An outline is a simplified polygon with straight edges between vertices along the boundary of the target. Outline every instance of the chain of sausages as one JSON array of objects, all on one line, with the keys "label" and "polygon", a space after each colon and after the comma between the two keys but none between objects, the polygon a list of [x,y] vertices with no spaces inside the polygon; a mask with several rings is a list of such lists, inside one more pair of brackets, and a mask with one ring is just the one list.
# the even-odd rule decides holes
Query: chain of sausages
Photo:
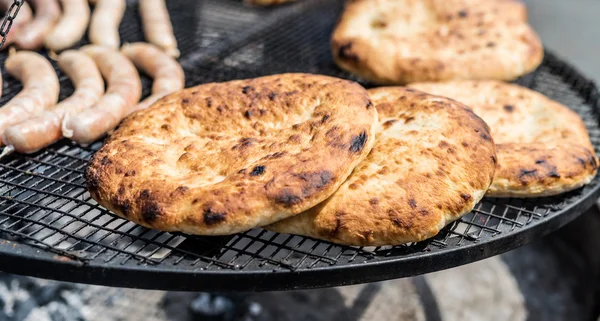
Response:
[{"label": "chain of sausages", "polygon": [[[57,58],[58,66],[69,78],[76,89],[71,96],[58,103],[59,81],[54,69],[47,59],[39,54],[29,50],[13,51],[5,63],[8,73],[21,81],[23,88],[16,96],[0,108],[0,146],[6,145],[1,156],[12,152],[33,153],[65,137],[81,144],[88,144],[100,138],[117,126],[124,117],[137,110],[145,109],[164,96],[184,88],[185,82],[183,69],[175,58],[179,53],[164,0],[144,0],[139,3],[146,40],[154,44],[144,43],[125,44],[118,50],[120,43],[118,28],[126,6],[125,0],[28,0],[34,10],[26,3],[22,5],[5,42],[22,49],[38,49],[43,45],[53,52],[62,52]],[[136,68],[153,79],[152,94],[141,102],[141,81]],[[89,23],[89,39],[94,45],[85,46],[78,50],[67,50],[82,38]],[[14,0],[0,0],[0,10],[8,10]],[[106,81],[107,88],[105,93],[103,77]],[[95,6],[92,13],[89,8],[90,4]]]}]

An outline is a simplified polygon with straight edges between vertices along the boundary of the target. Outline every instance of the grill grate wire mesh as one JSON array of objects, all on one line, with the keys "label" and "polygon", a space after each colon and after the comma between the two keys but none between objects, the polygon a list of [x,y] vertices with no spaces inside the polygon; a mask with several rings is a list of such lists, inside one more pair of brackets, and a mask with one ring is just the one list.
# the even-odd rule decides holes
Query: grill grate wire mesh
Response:
[{"label": "grill grate wire mesh", "polygon": [[[304,237],[278,234],[259,229],[231,236],[203,237],[153,231],[112,215],[93,201],[84,187],[83,171],[91,155],[101,147],[101,141],[85,148],[64,140],[33,155],[14,155],[0,160],[0,238],[35,247],[52,254],[89,265],[136,266],[155,265],[163,269],[196,272],[200,270],[247,271],[299,271],[316,268],[345,266],[434,253],[442,254],[458,247],[488,241],[500,235],[526,229],[560,212],[596,190],[597,178],[587,187],[561,196],[538,199],[485,199],[469,214],[446,228],[435,238],[421,243],[390,247],[367,248],[340,246]],[[336,68],[330,56],[328,40],[344,1],[336,0],[307,0],[273,9],[251,8],[232,0],[180,1],[167,2],[182,55],[180,59],[186,74],[186,86],[286,72],[311,72],[358,80]],[[592,85],[552,55],[548,55],[543,64],[537,71],[520,79],[519,83],[539,91],[577,111],[585,120],[594,146],[600,146],[597,93]],[[130,0],[120,31],[123,42],[143,41],[143,36],[135,2]],[[3,71],[3,94],[0,104],[4,104],[21,89],[21,84]],[[74,90],[67,77],[56,68],[61,84],[61,100],[69,96]],[[151,80],[143,76],[144,94],[149,94]],[[2,51],[0,59],[2,65],[8,54]]]}]

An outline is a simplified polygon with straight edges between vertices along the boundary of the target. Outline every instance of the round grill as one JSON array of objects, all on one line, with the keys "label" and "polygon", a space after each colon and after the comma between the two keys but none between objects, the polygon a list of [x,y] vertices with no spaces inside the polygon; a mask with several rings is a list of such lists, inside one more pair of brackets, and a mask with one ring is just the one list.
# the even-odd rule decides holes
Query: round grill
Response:
[{"label": "round grill", "polygon": [[[600,195],[598,177],[582,189],[555,197],[532,199],[485,199],[469,214],[449,226],[431,240],[401,246],[368,248],[340,246],[304,237],[278,234],[259,229],[231,236],[215,237],[200,237],[149,230],[113,215],[95,203],[85,190],[83,172],[91,156],[103,143],[98,142],[88,147],[79,147],[65,140],[33,155],[12,155],[0,161],[0,269],[10,272],[77,282],[144,288],[216,291],[241,290],[277,290],[331,286],[374,281],[420,274],[464,264],[507,251],[561,227],[587,209]],[[182,55],[180,59],[186,73],[186,86],[287,72],[311,72],[358,80],[336,67],[329,52],[329,37],[343,5],[343,0],[306,0],[276,8],[252,8],[233,0],[181,0],[167,2]],[[594,84],[552,54],[547,53],[544,63],[537,71],[518,80],[520,84],[538,91],[574,109],[584,119],[597,153],[600,149],[599,95]],[[120,32],[123,42],[143,41],[136,2],[129,2]],[[4,86],[0,104],[5,103],[21,89],[20,83],[3,72]],[[57,69],[61,82],[61,99],[68,96],[74,91],[69,79]],[[143,77],[144,93],[149,94],[151,81]],[[8,53],[1,52],[0,63],[4,63]]]}]

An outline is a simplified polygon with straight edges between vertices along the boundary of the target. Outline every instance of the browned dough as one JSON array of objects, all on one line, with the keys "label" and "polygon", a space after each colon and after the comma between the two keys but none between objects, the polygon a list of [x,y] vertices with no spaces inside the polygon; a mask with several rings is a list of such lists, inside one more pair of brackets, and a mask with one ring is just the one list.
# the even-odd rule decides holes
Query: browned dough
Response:
[{"label": "browned dough", "polygon": [[298,214],[329,197],[350,174],[353,168],[367,155],[373,144],[377,114],[365,90],[354,82],[324,76],[304,74],[283,74],[251,79],[201,85],[166,96],[149,108],[137,112],[128,117],[94,156],[86,173],[87,186],[93,198],[116,214],[140,224],[155,229],[205,235],[233,234]]},{"label": "browned dough", "polygon": [[450,99],[425,94],[415,90],[398,87],[383,87],[368,91],[378,111],[379,123],[375,145],[367,158],[356,167],[352,174],[330,198],[309,211],[266,227],[277,232],[304,235],[343,244],[362,246],[394,245],[420,241],[434,236],[447,224],[470,212],[483,196],[492,181],[496,159],[495,147],[486,124],[465,106]]},{"label": "browned dough", "polygon": [[534,197],[555,195],[578,188],[590,182],[596,174],[598,163],[585,126],[579,115],[570,109],[532,90],[516,85],[493,81],[455,81],[457,82],[412,84],[411,87],[431,93],[449,97],[466,104],[489,124],[494,139],[497,144],[498,164],[494,180],[486,195],[498,197]]},{"label": "browned dough", "polygon": [[489,79],[512,80],[535,69],[543,59],[543,48],[537,35],[527,23],[527,14],[525,5],[519,1],[509,0],[356,0],[349,2],[333,34],[331,44],[334,59],[341,68],[374,82],[384,84],[402,84],[420,81],[433,81],[463,79]]}]

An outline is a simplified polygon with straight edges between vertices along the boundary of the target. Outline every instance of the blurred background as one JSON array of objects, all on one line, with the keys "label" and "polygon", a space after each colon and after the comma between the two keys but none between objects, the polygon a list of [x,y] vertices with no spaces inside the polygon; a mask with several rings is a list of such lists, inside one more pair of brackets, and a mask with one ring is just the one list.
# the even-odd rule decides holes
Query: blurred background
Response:
[{"label": "blurred background", "polygon": [[530,15],[530,22],[540,35],[546,47],[551,49],[580,69],[584,74],[600,83],[600,1],[596,0],[524,0],[528,6]]}]

